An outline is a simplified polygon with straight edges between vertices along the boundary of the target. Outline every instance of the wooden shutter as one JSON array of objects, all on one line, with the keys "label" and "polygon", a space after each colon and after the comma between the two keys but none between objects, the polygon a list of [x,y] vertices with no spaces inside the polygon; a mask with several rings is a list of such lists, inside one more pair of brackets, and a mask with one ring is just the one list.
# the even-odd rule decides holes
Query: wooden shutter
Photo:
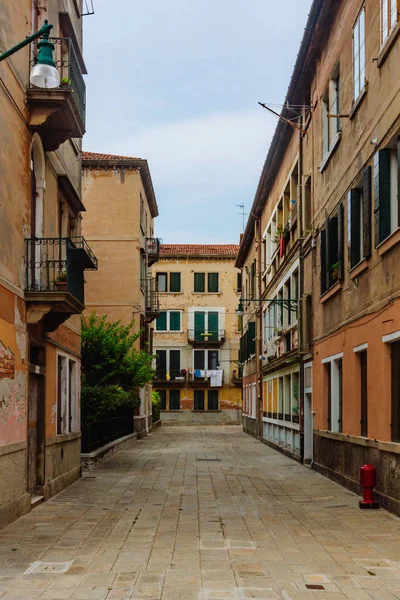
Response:
[{"label": "wooden shutter", "polygon": [[174,273],[170,273],[170,292],[180,292],[181,290],[181,273],[177,272],[172,272]]},{"label": "wooden shutter", "polygon": [[194,273],[194,291],[200,293],[204,293],[205,291],[205,273]]},{"label": "wooden shutter", "polygon": [[254,355],[255,353],[255,349],[256,345],[255,343],[256,331],[256,323],[254,322],[249,322],[248,325],[248,355]]},{"label": "wooden shutter", "polygon": [[333,278],[333,265],[338,264],[339,262],[339,254],[338,249],[339,241],[338,218],[337,214],[336,215],[328,219],[327,236],[327,276],[328,288],[335,282]]},{"label": "wooden shutter", "polygon": [[205,368],[205,351],[203,350],[195,350],[194,353],[194,369],[204,370]]},{"label": "wooden shutter", "polygon": [[170,357],[169,355],[170,363],[170,375],[171,379],[175,378],[180,376],[180,350],[170,350]]},{"label": "wooden shutter", "polygon": [[371,227],[372,191],[371,178],[372,180],[372,169],[370,165],[363,171],[363,186],[362,203],[363,241],[363,257],[368,259],[371,255]]},{"label": "wooden shutter", "polygon": [[170,314],[170,331],[180,331],[181,329],[181,315],[180,311],[171,311]]},{"label": "wooden shutter", "polygon": [[194,390],[194,410],[199,410],[203,411],[204,409],[204,390]]},{"label": "wooden shutter", "polygon": [[338,279],[343,281],[344,277],[344,208],[343,203],[340,203],[338,207],[337,219],[338,235],[338,248],[337,252],[338,258]]},{"label": "wooden shutter", "polygon": [[219,274],[217,273],[208,273],[208,292],[215,293],[219,292]]},{"label": "wooden shutter", "polygon": [[166,360],[166,350],[157,350],[156,353],[156,367],[157,377],[161,380],[165,380],[166,378],[167,363]]},{"label": "wooden shutter", "polygon": [[242,273],[240,272],[238,273],[237,274],[237,292],[241,293],[242,289]]},{"label": "wooden shutter", "polygon": [[209,339],[217,341],[219,338],[219,330],[218,332],[219,324],[219,313],[217,312],[209,312],[208,315],[208,322],[207,331],[210,335],[211,334],[208,338]]},{"label": "wooden shutter", "polygon": [[205,336],[201,335],[205,333],[205,312],[195,312],[194,315],[194,339],[197,341],[204,341],[204,337]]},{"label": "wooden shutter", "polygon": [[375,247],[390,235],[391,230],[390,215],[390,149],[384,149],[376,153],[374,159],[374,193],[375,205],[374,209],[375,241]]},{"label": "wooden shutter", "polygon": [[[397,201],[398,217],[398,221],[397,226],[400,227],[400,136],[397,141]],[[400,5],[399,8],[400,10]]]},{"label": "wooden shutter", "polygon": [[165,311],[161,311],[156,321],[156,331],[166,331],[167,329],[167,312]]},{"label": "wooden shutter", "polygon": [[320,271],[321,291],[321,295],[326,291],[328,286],[327,277],[327,270],[326,266],[327,260],[326,261],[327,256],[326,233],[326,229],[322,229],[320,232]]},{"label": "wooden shutter", "polygon": [[351,211],[350,220],[351,236],[350,259],[351,268],[359,263],[361,258],[360,254],[361,236],[360,224],[361,222],[361,189],[355,188],[350,190],[350,205]]}]

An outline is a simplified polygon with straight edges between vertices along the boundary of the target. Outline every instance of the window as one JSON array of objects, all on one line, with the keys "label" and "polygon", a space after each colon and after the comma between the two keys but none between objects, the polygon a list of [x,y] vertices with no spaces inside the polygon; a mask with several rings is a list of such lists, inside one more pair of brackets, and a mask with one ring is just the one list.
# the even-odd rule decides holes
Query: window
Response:
[{"label": "window", "polygon": [[398,5],[398,0],[381,0],[381,44],[384,44],[398,20],[398,14],[399,10]]},{"label": "window", "polygon": [[249,358],[255,354],[255,348],[256,326],[256,322],[248,322],[247,326],[247,330],[242,337],[240,342],[240,346],[241,358],[242,362],[246,362]]},{"label": "window", "polygon": [[323,359],[323,364],[325,365],[326,375],[326,392],[328,404],[328,430],[334,432],[342,433],[342,354],[331,358]]},{"label": "window", "polygon": [[365,8],[363,7],[360,12],[353,28],[353,97],[356,101],[362,92],[363,92],[365,84]]},{"label": "window", "polygon": [[343,204],[340,203],[335,213],[328,219],[320,233],[320,257],[321,279],[321,294],[323,294],[338,281],[342,280],[344,272],[343,265],[343,238],[344,228]]},{"label": "window", "polygon": [[169,274],[169,288],[168,285],[168,273],[156,273],[157,287],[159,292],[174,292],[176,293],[181,291],[181,272],[174,272]]},{"label": "window", "polygon": [[252,298],[255,296],[256,292],[256,260],[253,260],[253,261],[251,265],[251,270],[250,289],[250,294]]},{"label": "window", "polygon": [[364,258],[369,258],[371,251],[371,166],[363,171],[363,178],[359,185],[348,192],[348,241],[349,259],[350,269],[356,265]]},{"label": "window", "polygon": [[141,254],[140,260],[141,278],[141,287],[143,291],[146,287],[147,279],[147,265],[146,256],[145,254]]},{"label": "window", "polygon": [[209,293],[219,293],[219,273],[207,273],[207,291],[206,288],[206,273],[194,273],[194,293],[205,293],[206,291]]},{"label": "window", "polygon": [[205,273],[194,273],[194,292],[199,293],[204,293],[205,291]]},{"label": "window", "polygon": [[156,378],[161,381],[165,381],[170,379],[173,380],[181,376],[181,361],[180,350],[167,350],[161,349],[156,351]]},{"label": "window", "polygon": [[367,372],[367,352],[366,350],[358,352],[358,356],[360,368],[360,391],[361,417],[360,422],[361,428],[360,435],[364,437],[368,437],[368,395]]},{"label": "window", "polygon": [[208,410],[215,410],[215,411],[219,410],[218,390],[209,390],[208,393]]},{"label": "window", "polygon": [[156,378],[162,381],[166,380],[167,370],[167,351],[165,350],[156,350]]},{"label": "window", "polygon": [[223,333],[219,329],[219,312],[215,311],[196,311],[194,314],[194,341],[219,341]]},{"label": "window", "polygon": [[303,214],[303,226],[305,231],[311,231],[312,205],[312,181],[311,176],[308,176],[303,186],[304,193]]},{"label": "window", "polygon": [[398,179],[400,156],[400,137],[398,139],[396,148],[385,148],[376,153],[374,159],[374,198],[375,204],[374,208],[375,226],[375,246],[377,246],[399,227],[400,219],[398,188]]},{"label": "window", "polygon": [[140,193],[140,224],[142,232],[143,233],[145,234],[145,205],[142,193]]},{"label": "window", "polygon": [[205,407],[204,402],[204,390],[194,390],[194,410],[203,411]]},{"label": "window", "polygon": [[157,273],[156,275],[157,287],[159,292],[167,292],[167,280],[168,276],[167,273]]},{"label": "window", "polygon": [[323,104],[322,108],[323,112],[323,156],[327,155],[336,141],[337,136],[340,131],[340,79],[338,67],[335,73],[329,83],[322,100]]},{"label": "window", "polygon": [[194,370],[217,370],[219,362],[219,354],[218,350],[194,350]]},{"label": "window", "polygon": [[57,434],[66,434],[79,429],[78,421],[77,370],[77,362],[64,355],[58,355],[58,373],[57,396]]},{"label": "window", "polygon": [[173,332],[173,331],[178,332],[182,331],[181,327],[182,315],[181,311],[160,311],[159,316],[156,320],[156,331],[160,332],[164,331],[164,332],[168,331]]},{"label": "window", "polygon": [[256,383],[253,383],[251,389],[251,416],[254,418],[258,417],[257,416],[257,388]]},{"label": "window", "polygon": [[169,393],[169,410],[180,410],[180,390],[170,390]]},{"label": "window", "polygon": [[237,284],[236,289],[238,293],[241,293],[242,289],[242,273],[240,272],[238,273],[237,274]]}]

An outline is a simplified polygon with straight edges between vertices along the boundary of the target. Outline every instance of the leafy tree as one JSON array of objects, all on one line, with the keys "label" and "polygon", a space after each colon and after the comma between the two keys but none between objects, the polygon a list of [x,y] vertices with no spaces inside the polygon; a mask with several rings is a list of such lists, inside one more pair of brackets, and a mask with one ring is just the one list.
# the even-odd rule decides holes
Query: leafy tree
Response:
[{"label": "leafy tree", "polygon": [[153,357],[146,351],[136,349],[135,344],[141,333],[132,333],[133,320],[127,325],[121,325],[120,321],[112,322],[107,320],[107,316],[99,316],[94,311],[91,315],[82,319],[82,424],[94,421],[122,406],[140,406],[138,391],[153,379],[155,372],[152,366]]},{"label": "leafy tree", "polygon": [[160,395],[157,391],[153,391],[152,394],[152,419],[153,423],[159,420],[160,418],[160,404],[161,400]]}]

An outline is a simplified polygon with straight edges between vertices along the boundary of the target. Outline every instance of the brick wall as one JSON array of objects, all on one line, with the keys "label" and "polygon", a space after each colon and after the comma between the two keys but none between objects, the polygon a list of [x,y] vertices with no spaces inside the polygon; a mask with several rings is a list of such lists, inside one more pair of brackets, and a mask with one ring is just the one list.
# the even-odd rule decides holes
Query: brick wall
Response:
[{"label": "brick wall", "polygon": [[11,350],[3,345],[0,340],[0,379],[9,378],[14,380],[15,374],[15,356]]}]

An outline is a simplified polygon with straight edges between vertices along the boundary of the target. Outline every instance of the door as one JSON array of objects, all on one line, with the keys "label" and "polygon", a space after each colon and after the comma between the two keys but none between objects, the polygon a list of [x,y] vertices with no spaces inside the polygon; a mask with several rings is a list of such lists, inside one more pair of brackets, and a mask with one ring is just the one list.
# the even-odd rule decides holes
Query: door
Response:
[{"label": "door", "polygon": [[156,353],[157,358],[156,361],[156,377],[160,380],[165,380],[166,378],[167,367],[166,360],[166,350],[157,350]]},{"label": "door", "polygon": [[304,364],[304,451],[303,449],[304,455],[303,460],[304,464],[309,465],[313,462],[313,419],[312,396],[312,363]]},{"label": "door", "polygon": [[27,461],[28,487],[28,491],[32,493],[37,492],[36,487],[44,485],[44,463],[45,441],[45,412],[44,389],[44,376],[32,371],[40,368],[30,366],[29,378],[28,405],[28,438]]},{"label": "door", "polygon": [[400,342],[391,343],[391,421],[391,436],[393,442],[400,442]]},{"label": "door", "polygon": [[170,350],[170,356],[169,354],[170,362],[170,377],[171,379],[175,379],[176,377],[180,377],[181,373],[180,372],[180,350]]},{"label": "door", "polygon": [[208,340],[214,341],[218,341],[219,337],[219,313],[217,312],[209,312],[208,315],[208,324],[207,331],[210,335],[208,336]]},{"label": "door", "polygon": [[195,312],[194,315],[194,333],[195,333],[194,337],[195,341],[204,341],[205,325],[205,312]]}]

